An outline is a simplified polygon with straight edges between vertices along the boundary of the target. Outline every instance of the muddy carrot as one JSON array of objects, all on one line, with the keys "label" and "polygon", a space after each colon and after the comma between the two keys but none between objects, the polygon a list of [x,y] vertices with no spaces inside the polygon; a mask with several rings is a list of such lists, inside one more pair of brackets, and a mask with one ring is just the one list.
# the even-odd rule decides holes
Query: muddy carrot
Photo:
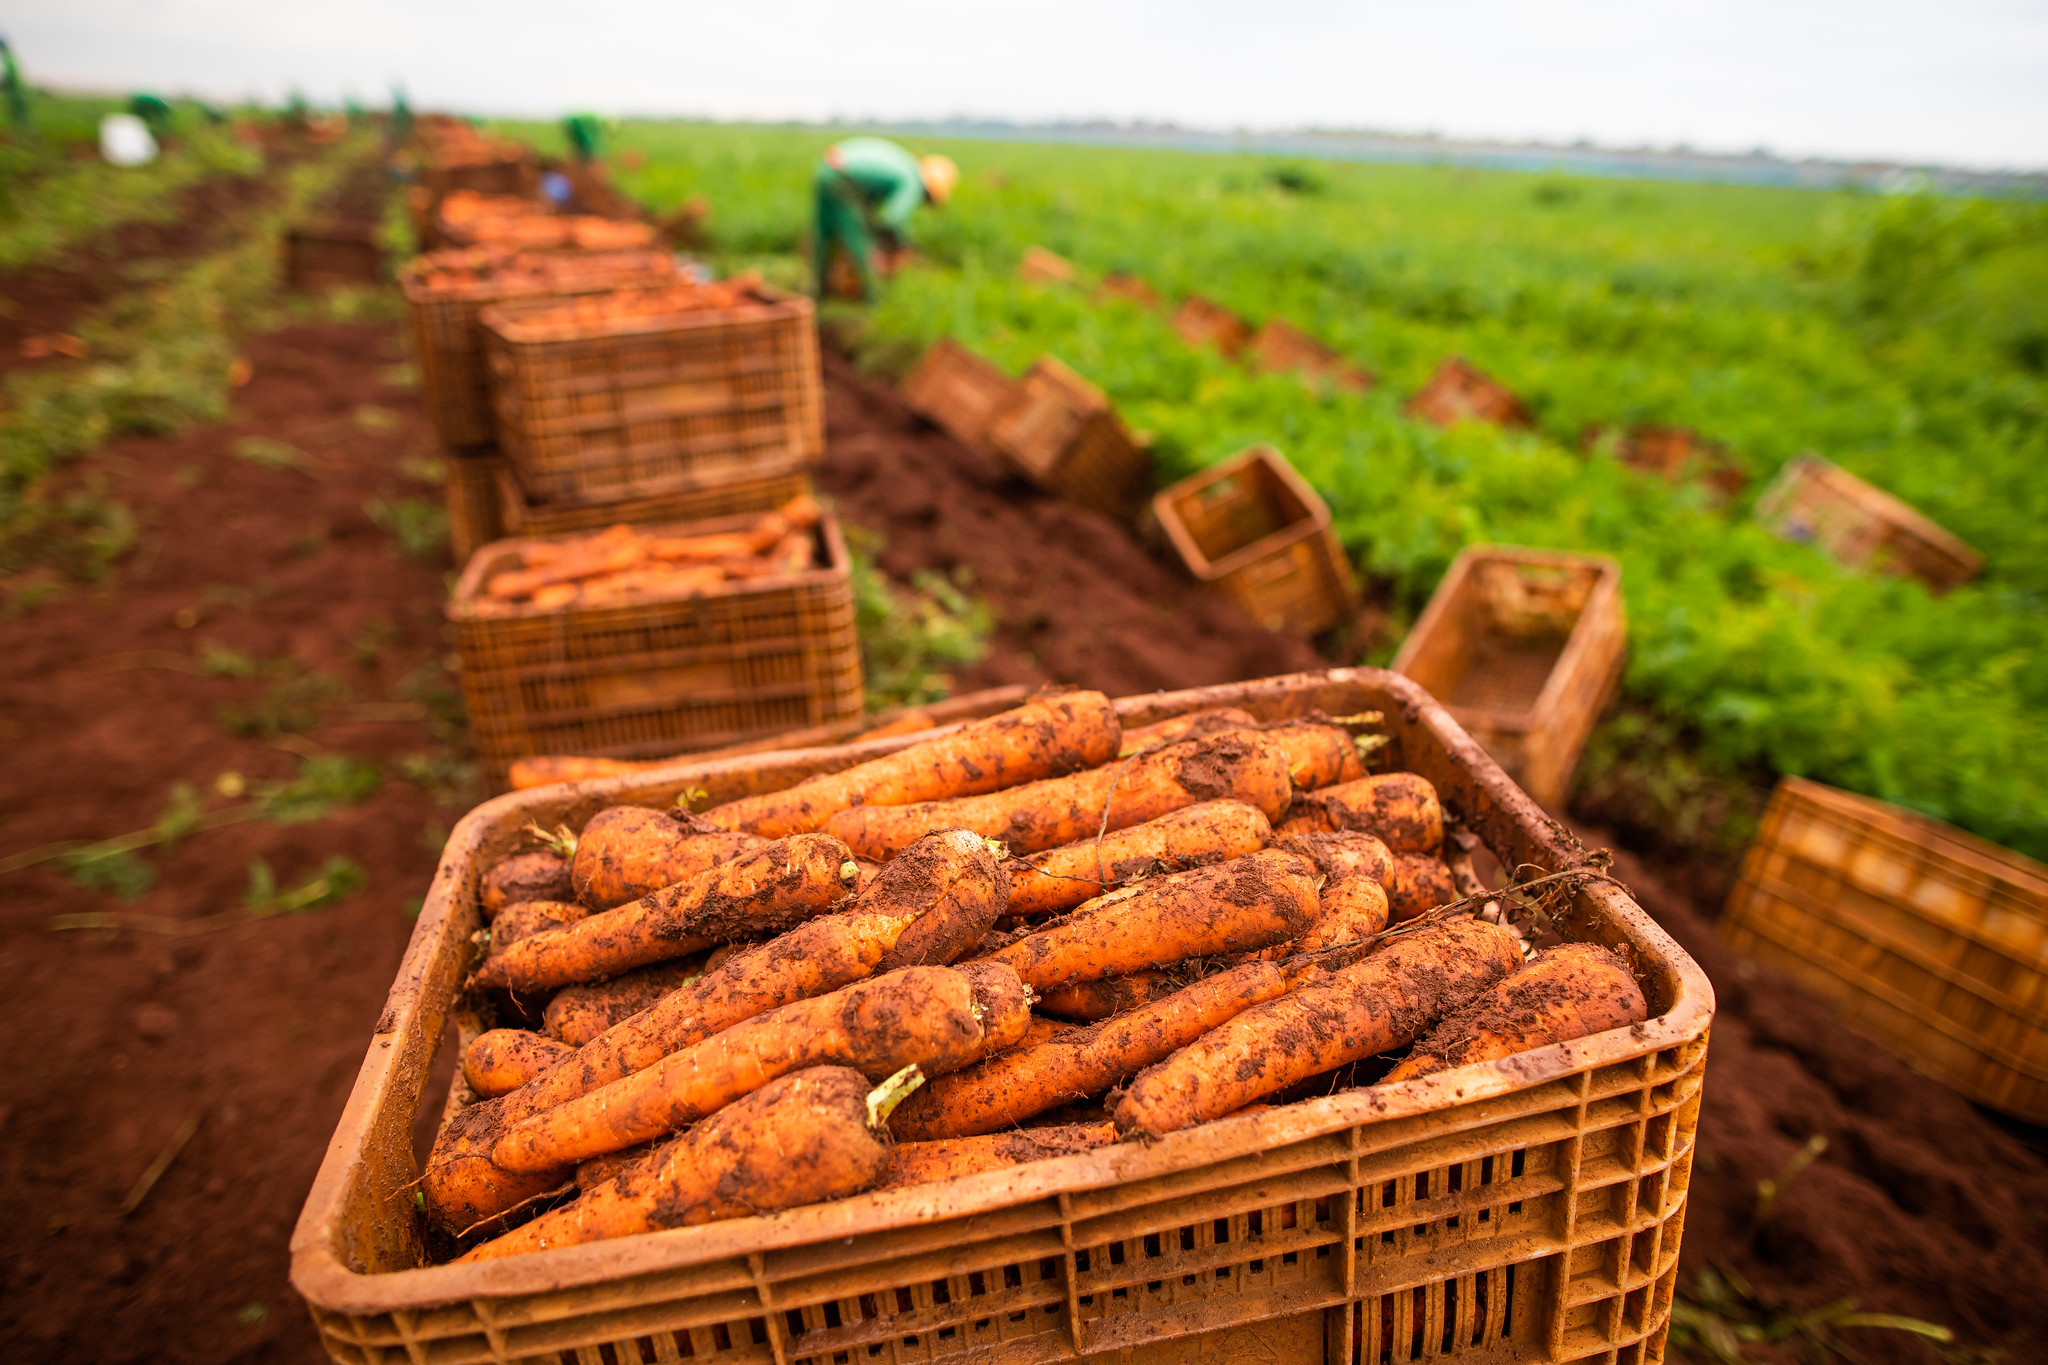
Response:
[{"label": "muddy carrot", "polygon": [[1059,1019],[1087,1022],[1098,1021],[1162,999],[1183,987],[1187,982],[1173,972],[1165,970],[1149,970],[1094,981],[1078,982],[1051,988],[1039,995],[1034,1007],[1039,1012]]},{"label": "muddy carrot", "polygon": [[1090,901],[1071,914],[990,954],[988,959],[1013,965],[1035,991],[1140,971],[1183,959],[1248,952],[1297,938],[1309,929],[1320,909],[1311,864],[1296,855],[1267,849],[1212,867],[1150,879]]},{"label": "muddy carrot", "polygon": [[547,1035],[574,1048],[584,1045],[616,1024],[648,1008],[701,973],[702,966],[695,958],[640,967],[605,982],[564,987],[554,995],[544,1010],[542,1025]]},{"label": "muddy carrot", "polygon": [[1457,899],[1458,895],[1451,870],[1433,854],[1400,854],[1393,857],[1391,870],[1383,880],[1387,890],[1393,922],[1402,922]]},{"label": "muddy carrot", "polygon": [[1351,966],[1313,975],[1285,995],[1247,1009],[1136,1077],[1117,1104],[1113,1117],[1125,1133],[1164,1134],[1231,1113],[1296,1082],[1410,1043],[1440,1018],[1482,992],[1520,965],[1513,937],[1500,927],[1478,920],[1453,920],[1427,926],[1397,938]]},{"label": "muddy carrot", "polygon": [[740,1023],[645,1070],[518,1123],[493,1148],[493,1160],[503,1169],[520,1172],[548,1170],[641,1143],[715,1112],[779,1076],[811,1066],[846,1065],[876,1080],[912,1065],[931,1075],[947,1073],[1022,1039],[1029,1016],[1029,996],[1014,970],[979,961],[962,967],[908,967]]},{"label": "muddy carrot", "polygon": [[1382,931],[1389,923],[1389,904],[1386,892],[1377,881],[1365,876],[1355,876],[1325,883],[1319,897],[1319,909],[1315,923],[1295,944],[1296,951],[1309,952],[1323,947],[1366,939]]},{"label": "muddy carrot", "polygon": [[1292,833],[1277,835],[1273,846],[1310,858],[1322,876],[1334,881],[1355,876],[1368,876],[1385,886],[1395,866],[1393,856],[1378,837],[1352,831]]},{"label": "muddy carrot", "polygon": [[842,842],[828,835],[811,834],[770,843],[625,906],[591,915],[572,925],[536,934],[489,958],[475,976],[475,984],[531,991],[602,979],[638,967],[700,951],[717,942],[781,931],[827,910],[853,887],[856,877],[851,855]]},{"label": "muddy carrot", "polygon": [[1290,976],[1276,964],[1257,960],[1203,979],[1157,1002],[1085,1028],[1072,1029],[989,1058],[953,1075],[937,1078],[898,1114],[893,1131],[905,1141],[923,1141],[996,1132],[1050,1109],[1100,1093],[1174,1053],[1244,1011],[1281,996],[1289,987]]},{"label": "muddy carrot", "polygon": [[588,781],[646,771],[661,765],[653,761],[631,761],[579,756],[536,756],[515,760],[509,771],[509,783],[514,790],[526,790],[559,783]]},{"label": "muddy carrot", "polygon": [[573,1201],[466,1253],[462,1261],[481,1261],[651,1231],[753,1215],[851,1195],[875,1183],[887,1170],[889,1149],[886,1125],[890,1108],[905,1082],[895,1079],[877,1088],[858,1071],[842,1067],[815,1067],[778,1078],[728,1106],[662,1149],[658,1162],[639,1163]]},{"label": "muddy carrot", "polygon": [[539,850],[508,857],[493,865],[481,879],[479,899],[485,919],[493,918],[508,905],[522,901],[573,901],[575,897],[568,860],[552,850]]},{"label": "muddy carrot", "polygon": [[925,1142],[898,1142],[891,1150],[888,1170],[874,1188],[880,1190],[932,1183],[1093,1150],[1117,1142],[1119,1134],[1111,1121],[1095,1123],[1052,1126]]},{"label": "muddy carrot", "polygon": [[542,933],[565,928],[587,917],[587,909],[573,901],[521,901],[506,907],[492,920],[489,932],[489,954],[495,958],[513,945]]},{"label": "muddy carrot", "polygon": [[1287,758],[1290,776],[1297,791],[1303,792],[1358,780],[1367,775],[1354,738],[1346,728],[1329,721],[1303,718],[1256,726],[1249,731],[1280,747]]},{"label": "muddy carrot", "polygon": [[612,909],[704,872],[767,843],[760,838],[711,825],[686,810],[658,810],[637,806],[614,806],[599,811],[585,825],[578,838],[571,871],[577,899],[593,910]]},{"label": "muddy carrot", "polygon": [[1257,728],[1259,721],[1248,712],[1232,706],[1207,709],[1124,731],[1118,756],[1128,756],[1141,750],[1204,735],[1239,729]]},{"label": "muddy carrot", "polygon": [[1442,835],[1442,812],[1436,791],[1429,782],[1416,774],[1401,772],[1368,777],[1299,796],[1292,814],[1322,820],[1324,828],[1356,830],[1378,836],[1393,853],[1432,853],[1439,847]]},{"label": "muddy carrot", "polygon": [[516,1089],[548,1071],[574,1052],[573,1047],[551,1038],[524,1030],[502,1028],[486,1031],[473,1040],[463,1056],[463,1076],[472,1091],[485,1098],[493,1098]]},{"label": "muddy carrot", "polygon": [[1544,950],[1529,964],[1457,1010],[1439,1023],[1381,1083],[1389,1084],[1642,1022],[1648,1017],[1648,1007],[1634,975],[1614,952],[1598,944],[1566,943]]},{"label": "muddy carrot", "polygon": [[1204,801],[1142,823],[1042,852],[1010,864],[1011,886],[1008,915],[1033,918],[1070,909],[1095,896],[1134,879],[1212,864],[1259,850],[1271,839],[1268,818],[1254,807],[1235,801]]},{"label": "muddy carrot", "polygon": [[[1099,692],[1072,691],[1034,697],[1019,707],[837,773],[818,776],[778,793],[743,798],[706,811],[705,818],[718,826],[774,837],[821,828],[833,814],[857,806],[893,806],[992,791],[1102,764],[1116,752],[1120,729],[1110,701]],[[941,820],[926,829],[951,827]]]},{"label": "muddy carrot", "polygon": [[1121,830],[1203,801],[1225,799],[1251,804],[1271,820],[1286,809],[1292,793],[1283,751],[1256,736],[1237,732],[1183,741],[1093,770],[972,797],[897,806],[865,806],[834,814],[825,826],[862,855],[883,860],[932,827],[965,827],[1004,843],[1014,853],[1029,854],[1096,837],[1103,829]]}]

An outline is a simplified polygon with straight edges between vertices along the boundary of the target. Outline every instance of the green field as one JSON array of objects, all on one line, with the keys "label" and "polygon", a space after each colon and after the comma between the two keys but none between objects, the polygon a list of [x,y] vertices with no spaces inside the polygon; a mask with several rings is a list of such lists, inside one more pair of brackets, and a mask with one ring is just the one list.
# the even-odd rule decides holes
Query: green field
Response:
[{"label": "green field", "polygon": [[[1626,692],[1709,770],[1801,773],[1918,808],[2029,852],[2048,857],[2048,380],[2048,209],[2035,205],[983,142],[945,143],[966,174],[953,206],[923,224],[923,264],[895,281],[858,332],[870,365],[895,368],[947,333],[1015,370],[1050,350],[1105,387],[1133,425],[1154,432],[1162,480],[1265,440],[1275,442],[1328,498],[1346,546],[1392,597],[1397,624],[1413,618],[1461,545],[1484,540],[1612,553],[1622,561],[1633,637]],[[834,135],[824,130],[647,123],[621,127],[611,154],[624,187],[655,206],[708,199],[721,262],[801,281],[810,163]],[[1816,450],[1913,503],[1984,552],[1985,577],[1939,601],[1915,584],[1845,572],[1814,550],[1778,542],[1748,520],[1748,502],[1787,459]],[[1087,272],[1131,271],[1171,298],[1198,291],[1257,321],[1280,314],[1379,374],[1381,388],[1364,396],[1320,393],[1183,346],[1161,317],[1129,303],[1092,304],[1086,290],[1020,283],[1015,262],[1033,242],[1067,255]],[[1750,474],[1749,492],[1728,509],[1579,449],[1589,423],[1684,423],[1727,443]],[[1446,433],[1402,418],[1402,400],[1448,353],[1462,353],[1524,395],[1540,423],[1533,435],[1469,426]]]}]

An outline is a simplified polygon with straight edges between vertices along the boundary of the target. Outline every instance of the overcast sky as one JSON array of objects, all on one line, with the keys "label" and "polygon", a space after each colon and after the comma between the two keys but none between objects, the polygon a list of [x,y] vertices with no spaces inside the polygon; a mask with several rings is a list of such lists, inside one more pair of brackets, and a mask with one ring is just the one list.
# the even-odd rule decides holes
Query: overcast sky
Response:
[{"label": "overcast sky", "polygon": [[0,24],[34,79],[46,84],[278,99],[294,85],[318,102],[352,94],[379,103],[402,80],[415,107],[548,115],[582,107],[606,113],[789,119],[867,118],[1148,119],[1212,128],[1342,127],[1511,139],[1669,145],[2037,169],[2048,166],[2048,0],[1686,0],[1660,4],[1634,0],[1404,0],[1400,4],[1273,0],[1258,5],[1042,0],[1025,5],[939,3],[935,0],[741,0],[713,5],[635,0],[337,0],[0,0]]}]

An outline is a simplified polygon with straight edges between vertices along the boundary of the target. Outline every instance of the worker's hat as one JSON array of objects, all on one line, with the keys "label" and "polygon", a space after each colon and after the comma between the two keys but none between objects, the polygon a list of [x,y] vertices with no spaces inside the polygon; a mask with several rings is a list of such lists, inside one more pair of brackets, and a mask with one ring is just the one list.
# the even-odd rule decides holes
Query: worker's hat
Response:
[{"label": "worker's hat", "polygon": [[949,157],[934,154],[920,158],[920,172],[929,200],[936,205],[942,205],[947,202],[959,178],[957,165]]}]

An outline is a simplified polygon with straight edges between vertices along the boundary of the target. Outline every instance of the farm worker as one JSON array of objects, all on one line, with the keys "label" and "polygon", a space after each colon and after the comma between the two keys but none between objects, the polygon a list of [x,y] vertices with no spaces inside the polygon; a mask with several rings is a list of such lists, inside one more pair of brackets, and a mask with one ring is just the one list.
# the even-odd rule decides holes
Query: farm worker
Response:
[{"label": "farm worker", "polygon": [[[917,157],[898,144],[879,138],[859,137],[836,144],[826,150],[816,170],[816,268],[820,294],[872,296],[876,273],[891,269],[908,243],[911,217],[921,204],[944,205],[959,177],[955,164],[943,155]],[[852,271],[853,281],[834,271]]]},{"label": "farm worker", "polygon": [[4,86],[5,96],[12,122],[16,129],[25,133],[30,129],[30,116],[25,83],[22,78],[11,47],[6,38],[0,36],[0,86]]}]

